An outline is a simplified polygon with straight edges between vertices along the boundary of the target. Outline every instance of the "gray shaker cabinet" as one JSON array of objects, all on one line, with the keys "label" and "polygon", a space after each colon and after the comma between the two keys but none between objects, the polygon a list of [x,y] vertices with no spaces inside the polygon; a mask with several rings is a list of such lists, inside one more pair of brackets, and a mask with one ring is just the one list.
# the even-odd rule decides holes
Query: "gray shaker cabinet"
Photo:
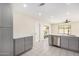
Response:
[{"label": "gray shaker cabinet", "polygon": [[15,43],[15,55],[18,55],[22,53],[23,51],[24,53],[24,38],[17,38],[19,39],[14,39],[15,41],[14,45]]},{"label": "gray shaker cabinet", "polygon": [[69,40],[69,49],[72,50],[79,51],[78,45],[79,47],[78,43],[79,43],[78,39],[79,41],[78,37],[70,37]]},{"label": "gray shaker cabinet", "polygon": [[78,37],[74,37],[62,36],[61,39],[61,47],[64,48],[75,51],[79,51],[79,38]]},{"label": "gray shaker cabinet", "polygon": [[[62,48],[63,48],[75,51],[79,52],[79,37],[73,36],[69,35],[71,36],[65,36],[59,35],[61,36],[54,36],[55,35],[52,36],[53,38],[50,38],[49,36],[49,46],[51,41],[51,46],[52,44],[58,46],[56,44],[58,43],[56,39],[57,37],[59,37],[60,37],[60,45],[58,45]],[[54,37],[56,37],[55,39]],[[55,41],[54,42],[54,40],[55,40]]]},{"label": "gray shaker cabinet", "polygon": [[68,49],[68,38],[64,36],[62,36],[61,39],[61,48],[65,48]]},{"label": "gray shaker cabinet", "polygon": [[0,3],[0,55],[4,56],[5,55],[10,55],[8,56],[13,55],[13,39],[12,41],[13,37],[13,27],[12,29],[13,25],[13,24],[12,20],[13,22],[12,15],[12,10],[10,9],[12,9],[10,4],[6,3]]},{"label": "gray shaker cabinet", "polygon": [[19,55],[24,52],[27,51],[32,48],[33,44],[33,36],[29,36],[29,37],[18,38],[14,39],[14,44],[15,50],[14,48],[15,53],[13,54],[18,55]]},{"label": "gray shaker cabinet", "polygon": [[26,51],[32,48],[33,44],[33,36],[28,36],[30,37],[25,37],[25,42],[24,40],[25,44],[25,51]]},{"label": "gray shaker cabinet", "polygon": [[13,19],[12,16],[13,18],[12,14],[11,5],[6,3],[4,4],[1,3],[0,6],[0,27],[12,27],[13,21],[12,23]]},{"label": "gray shaker cabinet", "polygon": [[10,28],[0,28],[0,55],[4,55],[2,56],[7,55],[13,55],[13,42],[12,37],[13,39],[12,34],[12,29]]},{"label": "gray shaker cabinet", "polygon": [[9,56],[14,55],[18,55],[26,50],[30,49],[31,47],[32,49],[33,43],[33,37],[31,36],[26,38],[22,37],[24,38],[13,39],[13,18],[11,17],[13,17],[12,13],[12,9],[10,4],[6,3],[0,3],[0,56],[7,56],[8,55]]}]

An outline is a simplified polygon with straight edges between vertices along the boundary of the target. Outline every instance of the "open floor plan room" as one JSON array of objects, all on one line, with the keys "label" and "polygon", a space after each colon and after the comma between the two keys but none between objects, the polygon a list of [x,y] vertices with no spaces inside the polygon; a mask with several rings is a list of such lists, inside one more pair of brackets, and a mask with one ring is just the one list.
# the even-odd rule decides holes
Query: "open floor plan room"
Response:
[{"label": "open floor plan room", "polygon": [[79,56],[79,3],[0,3],[0,56]]}]

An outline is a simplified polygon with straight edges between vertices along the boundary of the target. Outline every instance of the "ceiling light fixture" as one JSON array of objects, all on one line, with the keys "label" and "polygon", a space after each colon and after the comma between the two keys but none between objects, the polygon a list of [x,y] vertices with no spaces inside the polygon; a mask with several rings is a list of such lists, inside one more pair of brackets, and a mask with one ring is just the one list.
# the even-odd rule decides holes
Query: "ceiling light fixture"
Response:
[{"label": "ceiling light fixture", "polygon": [[69,16],[70,14],[70,12],[66,12],[66,15]]},{"label": "ceiling light fixture", "polygon": [[43,15],[41,14],[43,13],[38,13],[39,16]]},{"label": "ceiling light fixture", "polygon": [[46,4],[44,3],[40,3],[39,7],[40,6],[42,6]]}]

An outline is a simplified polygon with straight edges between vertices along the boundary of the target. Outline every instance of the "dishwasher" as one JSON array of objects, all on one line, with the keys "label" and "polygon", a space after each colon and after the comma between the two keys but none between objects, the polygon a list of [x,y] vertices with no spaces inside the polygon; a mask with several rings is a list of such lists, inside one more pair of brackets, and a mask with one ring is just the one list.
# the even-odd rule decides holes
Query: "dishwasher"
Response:
[{"label": "dishwasher", "polygon": [[60,37],[58,36],[53,36],[53,45],[58,46],[60,46]]}]

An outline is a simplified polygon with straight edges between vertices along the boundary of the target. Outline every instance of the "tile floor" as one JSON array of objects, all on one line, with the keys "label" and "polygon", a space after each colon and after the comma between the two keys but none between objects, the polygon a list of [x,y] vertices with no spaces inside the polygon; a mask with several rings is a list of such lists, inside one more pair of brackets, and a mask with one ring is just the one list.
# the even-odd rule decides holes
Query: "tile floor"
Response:
[{"label": "tile floor", "polygon": [[67,50],[55,47],[51,46],[48,45],[48,40],[46,39],[47,40],[42,40],[39,42],[35,42],[32,49],[29,51],[21,55],[22,56],[79,56],[79,53]]}]

